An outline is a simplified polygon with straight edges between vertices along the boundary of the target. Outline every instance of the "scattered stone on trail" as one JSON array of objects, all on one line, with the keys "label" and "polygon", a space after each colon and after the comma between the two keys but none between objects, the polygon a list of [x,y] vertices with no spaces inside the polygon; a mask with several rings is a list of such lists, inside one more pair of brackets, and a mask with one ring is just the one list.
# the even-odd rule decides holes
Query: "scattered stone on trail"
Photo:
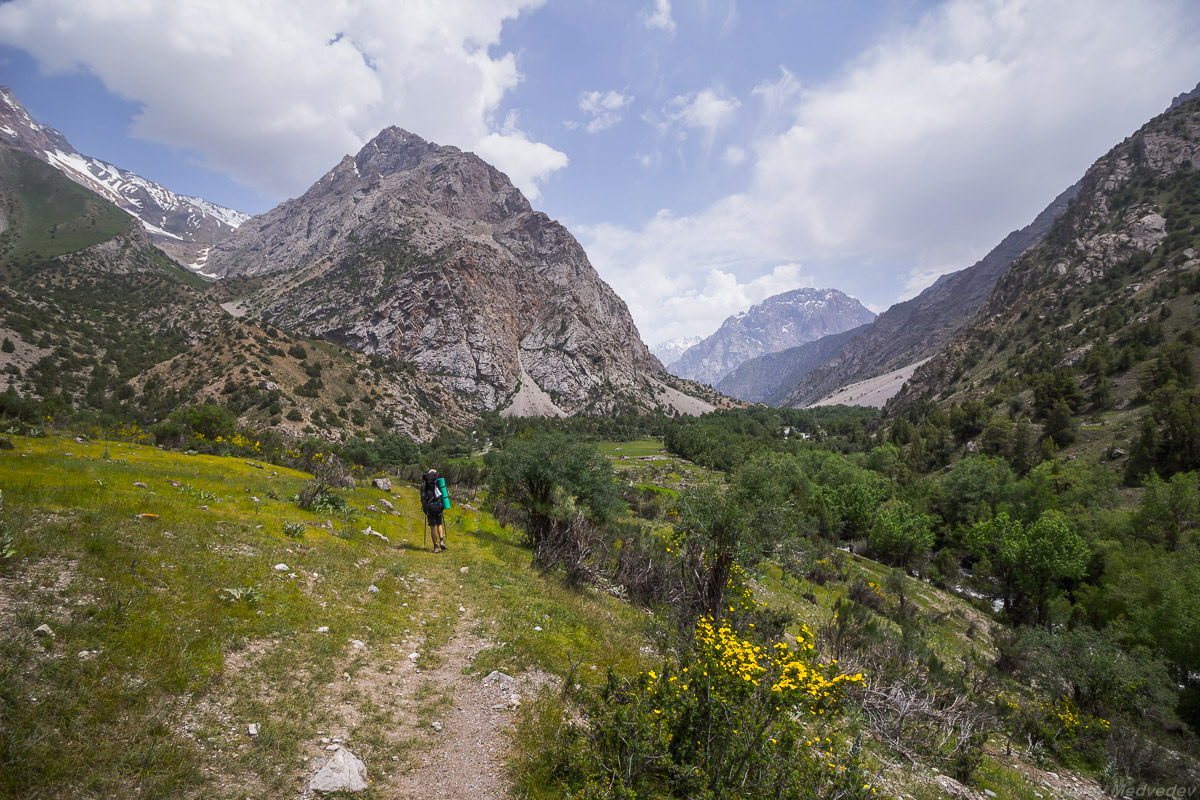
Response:
[{"label": "scattered stone on trail", "polygon": [[391,492],[391,481],[387,478],[376,478],[372,480],[372,486],[377,489],[387,492]]},{"label": "scattered stone on trail", "polygon": [[360,640],[354,639],[350,640],[350,642],[355,649],[360,649],[365,647],[365,643]]},{"label": "scattered stone on trail", "polygon": [[469,572],[469,567],[464,566],[460,568],[460,573],[464,574],[468,574]]},{"label": "scattered stone on trail", "polygon": [[409,660],[415,664],[419,657],[419,653],[413,652],[408,655]]},{"label": "scattered stone on trail", "polygon": [[380,593],[380,589],[376,585],[372,584],[368,586],[368,592],[375,594]]},{"label": "scattered stone on trail", "polygon": [[[310,781],[308,790],[325,793],[329,793],[342,791],[357,792],[366,790],[369,786],[366,767],[363,762],[347,749],[338,749],[333,757],[317,773]],[[330,748],[338,748],[335,744]]]},{"label": "scattered stone on trail", "polygon": [[443,729],[442,723],[435,721],[431,723],[431,727],[434,731],[441,732]]},{"label": "scattered stone on trail", "polygon": [[290,570],[289,566],[284,563],[279,563],[274,566],[274,570],[282,572],[286,572]]},{"label": "scattered stone on trail", "polygon": [[34,634],[39,637],[45,637],[54,638],[55,635],[52,629],[46,624],[42,624],[34,630]]},{"label": "scattered stone on trail", "polygon": [[394,512],[395,508],[393,504],[389,501],[382,498],[377,498],[375,502],[390,512]]},{"label": "scattered stone on trail", "polygon": [[259,728],[258,724],[254,723],[248,723],[248,735],[255,737],[259,735]]},{"label": "scattered stone on trail", "polygon": [[514,681],[514,678],[497,670],[494,670],[485,677],[482,682],[486,684],[497,682],[510,683]]},{"label": "scattered stone on trail", "polygon": [[148,488],[147,483],[140,481],[135,481],[133,484],[134,487],[141,488]]},{"label": "scattered stone on trail", "polygon": [[317,632],[322,633],[326,633],[330,630],[328,626],[321,626],[317,628]]}]

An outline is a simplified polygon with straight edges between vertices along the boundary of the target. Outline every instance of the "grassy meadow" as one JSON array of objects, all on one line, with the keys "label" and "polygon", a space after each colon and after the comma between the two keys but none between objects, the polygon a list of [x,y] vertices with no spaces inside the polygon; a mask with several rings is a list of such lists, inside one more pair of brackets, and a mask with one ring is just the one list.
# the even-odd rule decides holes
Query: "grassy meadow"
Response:
[{"label": "grassy meadow", "polygon": [[[395,514],[374,503],[386,494],[368,487],[345,491],[349,511],[333,516],[308,514],[291,502],[307,475],[247,460],[170,452],[133,444],[13,437],[14,449],[0,451],[3,524],[15,538],[16,555],[0,567],[0,797],[214,797],[277,796],[298,791],[312,774],[306,760],[321,753],[318,732],[337,728],[331,684],[356,681],[360,671],[385,678],[415,651],[421,666],[437,664],[439,651],[467,618],[474,633],[491,643],[473,659],[469,672],[540,670],[564,675],[572,663],[629,671],[639,661],[647,615],[599,593],[571,591],[532,570],[519,536],[485,515],[457,506],[447,515],[449,552],[435,557],[425,541],[415,487],[396,487],[390,497]],[[414,693],[409,707],[381,705],[379,694],[345,695],[360,713],[345,739],[371,767],[394,762],[397,774],[432,741],[420,725],[443,700],[426,690]],[[285,521],[306,526],[298,539],[284,533]],[[388,796],[381,777],[366,796]],[[259,735],[247,736],[248,724],[258,724]],[[369,526],[390,541],[361,532]],[[35,633],[44,624],[53,635]]]}]

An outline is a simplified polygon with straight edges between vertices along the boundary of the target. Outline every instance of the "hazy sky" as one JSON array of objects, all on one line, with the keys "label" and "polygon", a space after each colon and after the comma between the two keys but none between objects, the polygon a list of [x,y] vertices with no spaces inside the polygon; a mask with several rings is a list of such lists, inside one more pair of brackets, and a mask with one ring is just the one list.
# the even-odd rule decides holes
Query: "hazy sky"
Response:
[{"label": "hazy sky", "polygon": [[599,272],[628,303],[645,341],[712,332],[728,316],[770,295],[802,286],[839,287],[878,311],[921,290],[941,274],[971,265],[1010,231],[1025,224],[1107,150],[1200,81],[1200,4],[1191,0],[742,0],[10,0],[0,3],[0,83],[10,84],[35,119],[60,129],[77,148],[184,192],[255,214],[297,194],[389,124],[472,151],[504,170],[532,201],[579,237]]}]

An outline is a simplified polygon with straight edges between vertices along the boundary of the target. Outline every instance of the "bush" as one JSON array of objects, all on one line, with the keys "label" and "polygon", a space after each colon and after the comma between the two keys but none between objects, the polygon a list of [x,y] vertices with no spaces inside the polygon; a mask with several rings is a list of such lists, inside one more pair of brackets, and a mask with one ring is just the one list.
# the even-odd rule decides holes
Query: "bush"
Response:
[{"label": "bush", "polygon": [[[544,740],[535,748],[534,772],[552,779],[555,795],[585,798],[719,797],[733,799],[770,797],[845,798],[871,796],[872,790],[857,759],[857,750],[838,741],[830,720],[837,715],[845,689],[862,682],[864,676],[841,674],[831,665],[817,663],[807,630],[794,652],[785,642],[754,641],[739,634],[726,622],[705,618],[695,626],[693,643],[677,658],[667,658],[659,668],[625,679],[610,673],[605,687],[580,697],[587,724],[568,724],[551,734],[550,726],[542,725]],[[548,710],[562,714],[566,709],[549,705]]]},{"label": "bush", "polygon": [[283,533],[289,537],[297,539],[303,536],[307,527],[304,523],[296,522],[288,522],[284,521],[282,525]]}]

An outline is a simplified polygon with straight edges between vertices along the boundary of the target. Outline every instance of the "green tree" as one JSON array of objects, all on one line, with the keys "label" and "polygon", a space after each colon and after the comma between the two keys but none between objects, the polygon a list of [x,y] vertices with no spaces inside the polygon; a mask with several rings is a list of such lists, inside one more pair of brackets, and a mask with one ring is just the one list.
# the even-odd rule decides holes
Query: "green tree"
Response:
[{"label": "green tree", "polygon": [[1136,517],[1138,530],[1163,542],[1169,551],[1178,551],[1188,535],[1200,527],[1200,472],[1174,474],[1169,481],[1164,481],[1152,473],[1145,482],[1145,490]]},{"label": "green tree", "polygon": [[566,520],[582,512],[601,525],[617,515],[624,505],[615,482],[610,462],[590,446],[560,433],[541,431],[510,440],[505,446],[484,456],[489,471],[489,486],[492,502],[506,504],[520,509],[535,552],[550,533],[555,520]]},{"label": "green tree", "polygon": [[888,564],[903,566],[911,570],[927,557],[934,543],[931,521],[928,516],[915,510],[906,502],[894,499],[882,504],[877,513],[868,538],[871,546]]},{"label": "green tree", "polygon": [[1072,411],[1067,401],[1061,399],[1056,401],[1045,417],[1044,427],[1045,435],[1061,448],[1071,444],[1076,438],[1078,427]]},{"label": "green tree", "polygon": [[943,514],[949,523],[969,523],[995,514],[1006,499],[1012,487],[1013,477],[1011,468],[1001,459],[990,456],[978,456],[962,459],[942,481],[943,495]]},{"label": "green tree", "polygon": [[1001,595],[1005,600],[1006,609],[1016,622],[1031,621],[1041,624],[1049,624],[1047,612],[1049,601],[1060,593],[1063,583],[1081,579],[1087,568],[1091,552],[1086,542],[1070,528],[1062,514],[1056,511],[1048,511],[1027,527],[1003,513],[994,518],[977,523],[968,533],[966,539],[969,548],[977,557],[987,557],[997,578]]}]

